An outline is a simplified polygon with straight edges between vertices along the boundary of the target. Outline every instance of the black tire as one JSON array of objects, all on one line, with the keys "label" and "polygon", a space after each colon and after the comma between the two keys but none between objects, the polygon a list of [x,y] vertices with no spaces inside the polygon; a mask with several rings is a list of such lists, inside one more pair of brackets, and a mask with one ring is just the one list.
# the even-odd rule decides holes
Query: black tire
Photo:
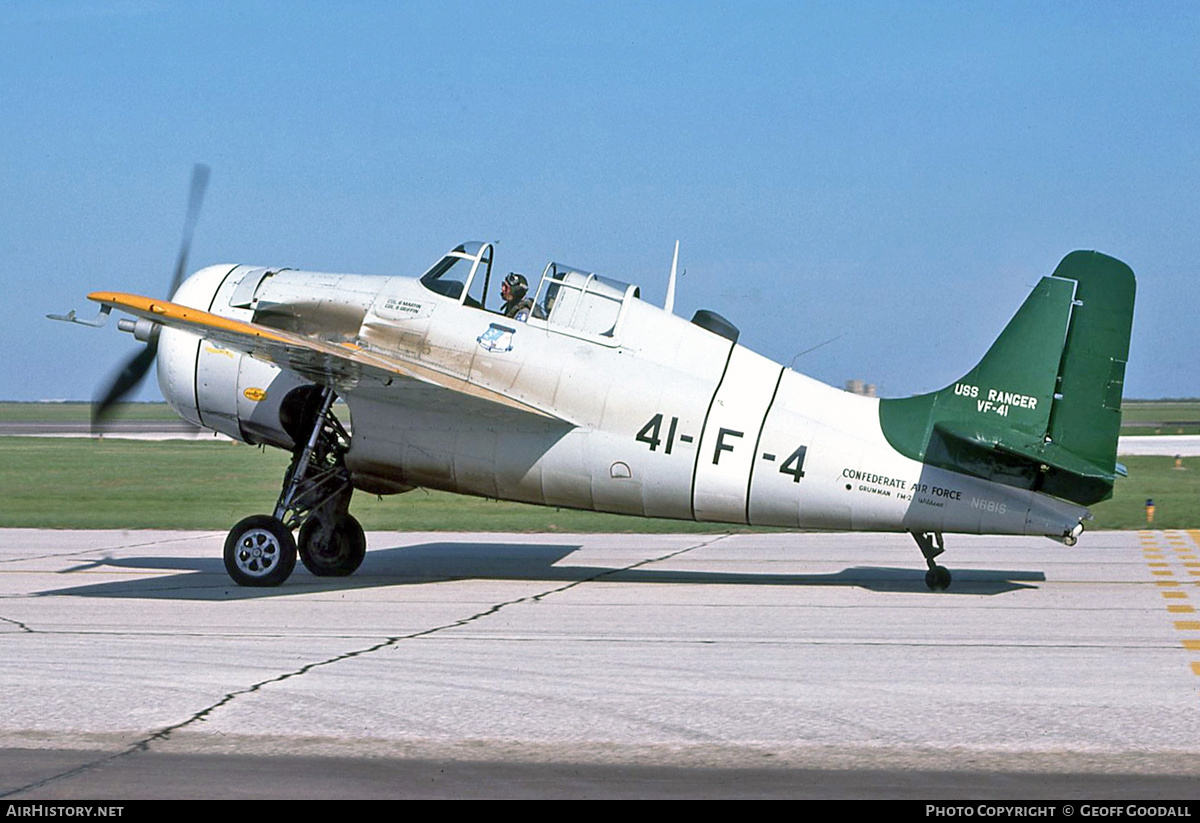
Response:
[{"label": "black tire", "polygon": [[939,565],[935,565],[926,572],[925,581],[928,588],[932,591],[939,592],[946,591],[950,586],[952,578],[950,571],[944,567]]},{"label": "black tire", "polygon": [[290,576],[295,567],[297,552],[296,544],[291,532],[279,519],[266,515],[254,515],[244,519],[234,526],[228,534],[224,548],[224,564],[229,575],[238,585],[253,587],[271,587],[280,585]]},{"label": "black tire", "polygon": [[304,565],[313,575],[334,577],[347,576],[357,570],[365,558],[366,544],[365,534],[359,522],[349,514],[335,521],[312,517],[304,523],[299,532],[298,548],[300,557]]}]

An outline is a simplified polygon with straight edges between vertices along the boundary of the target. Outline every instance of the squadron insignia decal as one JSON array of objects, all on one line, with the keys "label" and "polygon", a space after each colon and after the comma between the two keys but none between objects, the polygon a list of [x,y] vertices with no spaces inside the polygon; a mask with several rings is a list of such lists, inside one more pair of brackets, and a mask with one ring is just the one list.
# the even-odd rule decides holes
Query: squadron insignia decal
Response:
[{"label": "squadron insignia decal", "polygon": [[492,323],[486,331],[477,338],[478,345],[485,350],[495,352],[507,352],[513,349],[513,339],[516,329]]}]

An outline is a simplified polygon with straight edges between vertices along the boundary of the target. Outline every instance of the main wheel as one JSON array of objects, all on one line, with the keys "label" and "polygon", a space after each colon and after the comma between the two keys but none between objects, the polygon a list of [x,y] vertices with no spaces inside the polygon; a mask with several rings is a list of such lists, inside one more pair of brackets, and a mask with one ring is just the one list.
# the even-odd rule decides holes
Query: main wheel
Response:
[{"label": "main wheel", "polygon": [[946,568],[935,564],[926,572],[925,581],[928,588],[933,591],[938,592],[947,590],[950,586],[952,577],[950,571]]},{"label": "main wheel", "polygon": [[278,586],[289,577],[295,566],[297,550],[295,541],[290,530],[277,518],[266,515],[254,515],[241,520],[229,533],[224,546],[224,564],[229,575],[238,585],[256,587]]},{"label": "main wheel", "polygon": [[360,566],[365,556],[366,540],[362,527],[354,517],[348,514],[332,522],[315,516],[311,518],[300,528],[298,546],[300,558],[307,569],[316,576],[349,576]]}]

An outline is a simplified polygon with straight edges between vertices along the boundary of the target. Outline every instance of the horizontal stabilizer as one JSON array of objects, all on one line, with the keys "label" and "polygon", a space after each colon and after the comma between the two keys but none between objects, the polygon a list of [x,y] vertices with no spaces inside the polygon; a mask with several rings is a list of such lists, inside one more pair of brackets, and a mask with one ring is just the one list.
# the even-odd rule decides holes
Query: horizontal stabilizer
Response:
[{"label": "horizontal stabilizer", "polygon": [[973,425],[944,421],[935,424],[926,459],[932,464],[993,481],[1055,495],[1088,505],[1108,497],[1116,475],[1115,467],[1107,468],[1096,464],[1060,445],[1010,429],[987,425]]}]

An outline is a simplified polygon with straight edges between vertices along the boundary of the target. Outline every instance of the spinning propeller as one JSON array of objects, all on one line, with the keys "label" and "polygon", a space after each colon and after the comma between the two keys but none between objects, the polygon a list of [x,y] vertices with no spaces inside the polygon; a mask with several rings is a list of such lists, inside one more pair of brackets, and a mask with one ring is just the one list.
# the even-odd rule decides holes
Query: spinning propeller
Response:
[{"label": "spinning propeller", "polygon": [[[117,325],[121,330],[131,332],[140,340],[145,340],[145,347],[128,360],[110,379],[106,389],[98,394],[92,408],[92,430],[100,429],[112,415],[116,405],[140,385],[154,361],[157,353],[160,326],[143,320],[120,320]],[[171,287],[167,294],[168,298],[173,297],[184,279],[190,246],[211,170],[206,165],[197,164],[193,171],[187,213],[183,229],[182,239]],[[69,318],[54,318],[74,320],[73,316]]]}]

